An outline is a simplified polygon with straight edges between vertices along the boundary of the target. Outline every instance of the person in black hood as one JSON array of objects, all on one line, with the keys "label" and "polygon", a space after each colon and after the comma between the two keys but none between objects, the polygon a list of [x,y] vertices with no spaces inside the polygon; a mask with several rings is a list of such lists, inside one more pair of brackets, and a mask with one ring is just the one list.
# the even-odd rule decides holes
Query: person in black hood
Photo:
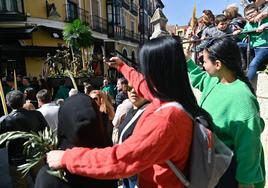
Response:
[{"label": "person in black hood", "polygon": [[[108,135],[102,122],[101,116],[96,103],[88,96],[84,94],[77,94],[66,99],[63,105],[59,110],[59,116],[58,131],[57,135],[59,140],[59,149],[65,150],[74,147],[83,147],[96,148],[94,147],[103,148],[108,146],[112,146],[112,142]],[[49,168],[46,164],[39,172],[36,181],[35,188],[72,188],[76,187],[83,188],[117,188],[117,180],[99,180],[91,178],[74,175],[68,172],[66,176],[68,182],[65,182],[56,177],[50,175],[46,172]]]}]

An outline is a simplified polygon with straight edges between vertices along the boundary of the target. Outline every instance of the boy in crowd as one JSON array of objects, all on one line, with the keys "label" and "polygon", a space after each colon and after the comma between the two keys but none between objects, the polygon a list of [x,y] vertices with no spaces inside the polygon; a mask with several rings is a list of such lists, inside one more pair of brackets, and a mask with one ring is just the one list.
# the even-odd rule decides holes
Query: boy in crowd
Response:
[{"label": "boy in crowd", "polygon": [[[268,58],[268,31],[264,30],[268,25],[268,17],[265,18],[259,22],[255,22],[255,18],[259,15],[258,9],[255,4],[249,4],[246,8],[245,6],[244,12],[247,22],[243,30],[243,32],[251,31],[255,31],[247,34],[250,36],[250,46],[254,49],[255,55],[255,56],[250,63],[248,69],[247,76],[250,81],[251,81],[255,78],[256,74],[258,68],[265,59]],[[238,34],[242,32],[242,30],[238,30],[233,32],[235,33],[233,34]],[[243,34],[238,37],[244,38],[246,34]]]},{"label": "boy in crowd", "polygon": [[257,7],[259,9],[259,13],[254,19],[255,22],[259,22],[260,21],[268,16],[268,2],[265,0],[249,0],[250,3],[254,3]]},{"label": "boy in crowd", "polygon": [[[212,37],[218,37],[222,36],[226,34],[229,34],[233,32],[230,26],[229,25],[228,20],[226,16],[222,14],[215,16],[215,26],[207,29],[207,30],[204,31],[202,39],[204,39]],[[203,51],[203,50],[206,45],[208,41],[209,40],[203,40],[200,45],[197,46],[197,52],[199,52]]]}]

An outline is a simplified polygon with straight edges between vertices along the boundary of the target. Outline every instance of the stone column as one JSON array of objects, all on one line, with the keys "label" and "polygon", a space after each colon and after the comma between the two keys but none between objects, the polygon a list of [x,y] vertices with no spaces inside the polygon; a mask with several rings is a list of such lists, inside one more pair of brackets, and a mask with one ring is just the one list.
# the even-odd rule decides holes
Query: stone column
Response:
[{"label": "stone column", "polygon": [[168,20],[160,8],[157,8],[153,15],[153,16],[150,23],[153,25],[154,31],[151,37],[149,38],[151,39],[166,35],[169,35],[168,31],[166,29],[166,25],[168,21]]},{"label": "stone column", "polygon": [[[268,126],[267,128],[268,124],[268,74],[267,74],[263,72],[259,72],[257,76],[257,87],[256,93],[258,101],[260,106],[260,110],[261,116],[264,120],[266,125],[262,134],[261,137],[262,142],[265,155],[265,165],[266,173],[267,175],[268,169]],[[265,188],[268,188],[268,177],[266,176],[266,184]]]}]

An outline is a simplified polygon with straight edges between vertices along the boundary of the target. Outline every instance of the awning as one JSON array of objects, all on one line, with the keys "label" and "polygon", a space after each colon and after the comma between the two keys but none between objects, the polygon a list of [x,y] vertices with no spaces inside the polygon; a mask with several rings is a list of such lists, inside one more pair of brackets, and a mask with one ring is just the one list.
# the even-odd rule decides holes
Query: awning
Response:
[{"label": "awning", "polygon": [[30,27],[32,28],[0,28],[0,40],[3,41],[11,40],[12,38],[12,40],[25,39],[31,39],[32,35],[32,33],[35,29],[35,27]]},{"label": "awning", "polygon": [[3,56],[20,57],[46,57],[47,55],[47,53],[50,53],[52,55],[54,55],[55,54],[58,47],[51,47],[33,46],[0,46],[1,55]]},{"label": "awning", "polygon": [[52,38],[61,39],[63,39],[63,34],[62,33],[63,31],[59,29],[45,26],[38,26],[38,27],[43,29],[49,32],[50,33]]}]

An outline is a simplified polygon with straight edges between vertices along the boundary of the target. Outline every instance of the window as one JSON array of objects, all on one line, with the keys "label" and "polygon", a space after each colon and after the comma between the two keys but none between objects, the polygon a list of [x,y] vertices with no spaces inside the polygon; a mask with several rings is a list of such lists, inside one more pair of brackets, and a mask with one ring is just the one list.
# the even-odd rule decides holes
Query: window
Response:
[{"label": "window", "polygon": [[0,12],[18,12],[23,13],[23,4],[22,0],[0,0]]},{"label": "window", "polygon": [[135,56],[135,52],[133,51],[132,50],[131,58],[134,63],[136,60]]},{"label": "window", "polygon": [[125,50],[124,48],[122,53],[124,57],[128,58],[128,54],[126,48]]},{"label": "window", "polygon": [[68,4],[67,9],[68,7],[67,13],[68,17],[68,21],[71,21],[78,18],[78,9],[77,4],[74,3],[70,1],[68,1]]},{"label": "window", "polygon": [[112,5],[108,5],[107,8],[108,22],[111,23],[113,22],[113,16]]},{"label": "window", "polygon": [[131,32],[134,32],[135,30],[135,24],[133,20],[131,20],[130,24],[130,28]]},{"label": "window", "polygon": [[121,24],[124,28],[126,25],[126,15],[124,10],[122,8],[122,22],[121,23],[123,24]]},{"label": "window", "polygon": [[100,11],[99,10],[100,8],[99,7],[100,5],[98,0],[93,0],[91,1],[92,3],[92,15],[99,16],[100,16]]},{"label": "window", "polygon": [[119,5],[115,5],[114,9],[115,7],[114,13],[115,11],[115,15],[113,16],[115,16],[114,21],[115,19],[115,24],[118,25],[120,24],[120,6]]},{"label": "window", "polygon": [[177,31],[177,35],[181,37],[183,37],[184,34],[182,30],[178,30],[180,31]]}]

